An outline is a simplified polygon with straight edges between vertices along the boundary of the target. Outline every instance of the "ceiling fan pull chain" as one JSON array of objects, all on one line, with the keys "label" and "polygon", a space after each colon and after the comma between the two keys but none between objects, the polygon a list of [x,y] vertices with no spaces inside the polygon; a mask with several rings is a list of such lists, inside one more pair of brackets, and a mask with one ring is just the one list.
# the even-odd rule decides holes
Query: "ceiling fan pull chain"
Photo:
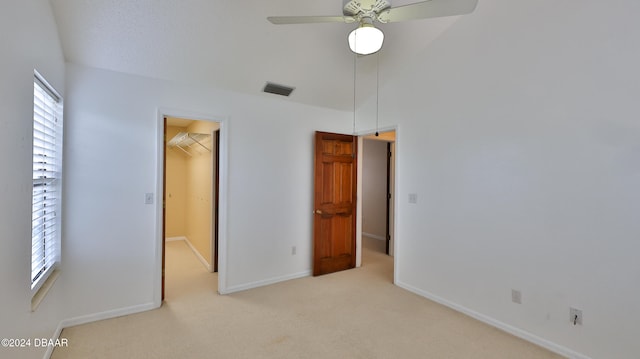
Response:
[{"label": "ceiling fan pull chain", "polygon": [[379,130],[379,56],[380,52],[378,51],[376,54],[376,107],[376,129],[375,136],[378,137],[379,135],[378,128]]},{"label": "ceiling fan pull chain", "polygon": [[[356,69],[357,54],[355,53],[352,55],[354,56],[353,69],[353,81],[354,79],[353,86],[353,135],[357,134],[356,133],[356,73],[357,67]],[[354,39],[355,43],[356,39]]]}]

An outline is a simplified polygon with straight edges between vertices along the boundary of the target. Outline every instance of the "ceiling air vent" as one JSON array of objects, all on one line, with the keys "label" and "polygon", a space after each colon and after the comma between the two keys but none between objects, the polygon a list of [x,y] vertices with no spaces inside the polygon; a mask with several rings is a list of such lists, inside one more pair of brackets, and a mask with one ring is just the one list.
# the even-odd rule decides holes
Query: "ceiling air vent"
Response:
[{"label": "ceiling air vent", "polygon": [[267,82],[263,90],[263,92],[270,93],[278,95],[287,96],[288,98],[294,89],[293,87],[290,87],[277,84],[269,82]]}]

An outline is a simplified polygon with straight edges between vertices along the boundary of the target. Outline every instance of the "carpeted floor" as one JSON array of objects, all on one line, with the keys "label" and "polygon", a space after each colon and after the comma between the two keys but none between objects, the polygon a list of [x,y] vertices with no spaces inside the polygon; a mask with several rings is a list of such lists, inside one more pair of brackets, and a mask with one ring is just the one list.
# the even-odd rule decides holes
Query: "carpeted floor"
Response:
[{"label": "carpeted floor", "polygon": [[429,358],[440,359],[451,358],[524,359],[560,357],[543,349],[392,285],[393,259],[364,246],[363,267],[325,276],[303,278],[224,296],[216,294],[217,275],[207,272],[183,241],[167,242],[166,275],[166,302],[161,308],[143,313],[91,323],[65,329],[60,337],[69,339],[69,347],[54,350],[52,359],[193,358]]}]

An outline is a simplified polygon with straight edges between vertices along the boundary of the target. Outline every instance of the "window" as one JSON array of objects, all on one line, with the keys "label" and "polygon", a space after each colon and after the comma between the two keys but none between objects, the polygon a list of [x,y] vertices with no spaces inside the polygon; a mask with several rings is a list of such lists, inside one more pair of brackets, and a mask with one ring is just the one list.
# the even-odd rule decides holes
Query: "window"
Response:
[{"label": "window", "polygon": [[57,93],[36,71],[34,82],[33,135],[33,181],[32,204],[32,244],[31,267],[31,284],[32,294],[37,293],[59,262],[60,254],[60,208],[62,153],[62,99]]}]

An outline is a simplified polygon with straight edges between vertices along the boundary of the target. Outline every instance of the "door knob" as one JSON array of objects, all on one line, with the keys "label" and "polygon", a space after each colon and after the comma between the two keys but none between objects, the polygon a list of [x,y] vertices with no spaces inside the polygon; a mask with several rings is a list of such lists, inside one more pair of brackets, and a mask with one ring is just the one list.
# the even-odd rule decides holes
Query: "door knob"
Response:
[{"label": "door knob", "polygon": [[316,214],[322,214],[323,212],[322,211],[318,209],[318,210],[315,211]]}]

